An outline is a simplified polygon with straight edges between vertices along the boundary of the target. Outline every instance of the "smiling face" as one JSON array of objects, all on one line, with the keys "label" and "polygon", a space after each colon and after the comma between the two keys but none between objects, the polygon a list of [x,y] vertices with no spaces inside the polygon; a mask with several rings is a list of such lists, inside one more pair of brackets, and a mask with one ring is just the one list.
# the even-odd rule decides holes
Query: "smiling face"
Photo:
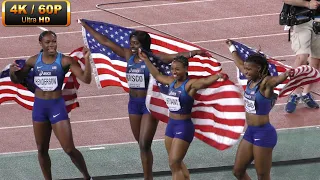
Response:
[{"label": "smiling face", "polygon": [[143,49],[145,51],[151,52],[149,51],[151,51],[150,46],[151,48],[151,39],[150,35],[146,32],[142,31],[135,31],[130,34],[130,49],[132,53],[133,54],[137,54],[139,48]]},{"label": "smiling face", "polygon": [[138,49],[141,48],[141,44],[136,36],[132,36],[130,40],[130,49],[133,54],[137,54],[138,53]]},{"label": "smiling face", "polygon": [[44,35],[41,40],[42,41],[39,41],[40,44],[44,52],[46,52],[50,55],[55,55],[57,52],[57,38],[54,34],[50,33],[49,33],[45,35]]},{"label": "smiling face", "polygon": [[173,61],[171,65],[171,72],[173,77],[178,81],[184,81],[182,80],[186,79],[187,73],[187,67],[184,66],[182,62],[177,61]]},{"label": "smiling face", "polygon": [[261,66],[258,65],[252,62],[244,62],[244,65],[245,75],[248,80],[253,80],[253,81],[257,80],[260,76],[260,74]]}]

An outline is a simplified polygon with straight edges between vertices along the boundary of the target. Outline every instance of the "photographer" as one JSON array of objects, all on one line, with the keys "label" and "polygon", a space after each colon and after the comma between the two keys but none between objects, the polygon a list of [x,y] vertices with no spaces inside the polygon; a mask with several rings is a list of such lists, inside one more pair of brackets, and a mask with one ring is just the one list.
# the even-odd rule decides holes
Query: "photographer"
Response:
[{"label": "photographer", "polygon": [[[293,68],[295,68],[301,65],[306,65],[309,57],[309,65],[314,68],[319,69],[320,55],[320,34],[318,35],[314,32],[313,28],[313,24],[314,20],[309,21],[298,25],[293,25],[293,33],[291,37],[291,43],[292,41],[291,48],[295,52],[296,58],[294,63]],[[292,113],[295,111],[297,103],[301,100],[310,108],[319,108],[319,106],[313,99],[310,93],[311,85],[306,85],[303,90],[302,95],[300,89],[296,89],[290,96],[286,105],[285,109],[288,113]],[[312,10],[316,10],[320,6],[320,2],[313,0],[309,1],[301,0],[283,0],[284,3],[294,6],[308,8]],[[316,12],[316,16],[320,16],[320,9],[319,12]]]}]

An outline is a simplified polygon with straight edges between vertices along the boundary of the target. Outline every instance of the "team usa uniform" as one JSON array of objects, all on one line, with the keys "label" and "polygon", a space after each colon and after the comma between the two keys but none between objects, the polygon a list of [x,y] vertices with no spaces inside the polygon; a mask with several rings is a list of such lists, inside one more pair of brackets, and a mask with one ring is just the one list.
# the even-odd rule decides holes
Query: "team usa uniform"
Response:
[{"label": "team usa uniform", "polygon": [[[61,64],[62,54],[58,53],[55,61],[51,64],[47,64],[42,61],[42,52],[39,53],[36,63],[33,69],[34,73],[34,83],[36,88],[45,91],[51,91],[62,90],[62,86],[64,81],[66,71],[63,68]],[[33,120],[39,122],[44,122],[48,120],[53,124],[54,124],[60,121],[69,119],[64,99],[62,97],[55,99],[50,99],[48,100],[35,97],[33,108],[32,115]]]},{"label": "team usa uniform", "polygon": [[[185,85],[190,80],[188,79],[182,83],[182,85],[177,88],[173,88],[176,82],[176,80],[170,84],[168,96],[164,97],[169,110],[171,113],[180,114],[191,114],[192,109],[194,101],[194,99],[190,96],[188,94],[185,89]],[[165,135],[172,138],[178,138],[190,143],[191,143],[194,137],[194,134],[195,130],[194,125],[191,119],[179,120],[177,120],[170,118],[168,122],[166,130]]]},{"label": "team usa uniform", "polygon": [[[251,80],[246,87],[244,95],[245,107],[247,113],[259,115],[268,115],[271,110],[275,102],[275,98],[267,98],[265,97],[260,93],[259,86],[262,80],[252,89],[250,88]],[[275,129],[269,122],[261,126],[248,126],[243,138],[249,142],[257,146],[269,148],[274,148],[277,143],[277,134]]]},{"label": "team usa uniform", "polygon": [[[131,89],[146,90],[148,89],[149,80],[150,76],[150,72],[146,66],[144,61],[137,63],[134,62],[135,55],[132,55],[128,61],[127,65],[126,76],[129,88]],[[147,108],[145,103],[146,99],[145,97],[130,97],[128,106],[128,110],[129,114],[138,114],[136,115],[150,114],[149,110]]]}]

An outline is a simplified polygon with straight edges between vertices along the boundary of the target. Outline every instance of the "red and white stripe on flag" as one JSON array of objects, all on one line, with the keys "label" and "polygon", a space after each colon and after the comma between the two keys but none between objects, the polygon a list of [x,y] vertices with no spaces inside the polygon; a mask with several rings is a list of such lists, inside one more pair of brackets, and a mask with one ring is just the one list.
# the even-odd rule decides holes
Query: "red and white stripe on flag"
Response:
[{"label": "red and white stripe on flag", "polygon": [[279,97],[281,97],[285,96],[289,94],[297,88],[301,86],[302,86],[320,81],[320,75],[319,71],[312,67],[307,65],[303,65],[296,68],[294,73],[294,77],[290,78],[289,78],[286,80],[287,82],[283,88],[280,91]]}]

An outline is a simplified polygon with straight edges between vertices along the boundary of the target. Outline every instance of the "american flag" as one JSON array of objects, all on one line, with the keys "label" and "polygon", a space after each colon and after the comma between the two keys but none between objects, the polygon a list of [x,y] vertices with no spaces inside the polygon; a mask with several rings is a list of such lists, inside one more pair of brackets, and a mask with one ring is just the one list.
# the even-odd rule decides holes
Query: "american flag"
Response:
[{"label": "american flag", "polygon": [[[195,125],[196,130],[195,137],[216,148],[222,150],[229,148],[237,142],[244,128],[245,122],[245,116],[244,103],[238,87],[232,82],[227,80],[214,83],[209,88],[199,91],[196,96],[192,114],[192,119]],[[98,87],[115,86],[119,86],[124,88],[124,90],[129,91],[125,74],[127,64],[125,59],[118,56],[108,48],[102,45],[94,39],[92,35],[83,28],[83,35],[85,43],[89,46],[95,67],[96,78]],[[168,109],[162,97],[162,93],[167,93],[168,86],[162,85],[158,83],[151,77],[149,86],[146,104],[154,117],[164,122],[168,122]],[[152,33],[148,33],[151,37],[151,48],[154,54],[160,53],[174,54],[180,52],[186,52],[194,50],[199,50],[200,48],[190,43],[159,35]],[[107,23],[83,20],[98,32],[106,36],[111,40],[122,47],[129,48],[129,35],[136,30]],[[209,55],[206,57],[198,55],[189,59],[189,74],[191,78],[205,77],[221,71],[221,64],[215,59]],[[159,62],[154,56],[152,61],[165,73],[170,73],[170,65]]]},{"label": "american flag", "polygon": [[[23,84],[14,84],[10,79],[9,71],[10,65],[9,63],[2,71],[0,75],[0,104],[1,104],[7,101],[14,101],[23,107],[27,109],[32,110],[34,101],[34,95],[33,72],[33,68],[29,73]],[[80,85],[77,80],[77,79],[70,70],[66,73],[64,81],[62,94],[66,104],[67,111],[69,112],[73,109],[79,107],[79,103],[77,100],[77,91]],[[83,59],[81,59],[83,56],[82,52],[82,48],[78,48],[69,55],[73,57],[83,66]],[[25,63],[25,60],[22,59],[22,62]]]},{"label": "american flag", "polygon": [[[320,76],[319,71],[312,67],[306,65],[302,65],[295,69],[295,74],[293,78],[289,78],[277,86],[275,87],[274,91],[279,97],[283,97],[289,95],[294,90],[300,86],[320,81]],[[248,57],[250,55],[255,53],[259,53],[267,58],[269,66],[269,71],[271,76],[278,76],[283,73],[289,69],[292,69],[292,67],[284,64],[266,55],[262,52],[235,41],[231,41],[232,43],[236,48],[238,54],[243,61],[245,61]],[[241,73],[239,69],[238,68],[237,74],[237,78],[240,85],[245,89],[247,84],[247,79],[244,74]]]}]

